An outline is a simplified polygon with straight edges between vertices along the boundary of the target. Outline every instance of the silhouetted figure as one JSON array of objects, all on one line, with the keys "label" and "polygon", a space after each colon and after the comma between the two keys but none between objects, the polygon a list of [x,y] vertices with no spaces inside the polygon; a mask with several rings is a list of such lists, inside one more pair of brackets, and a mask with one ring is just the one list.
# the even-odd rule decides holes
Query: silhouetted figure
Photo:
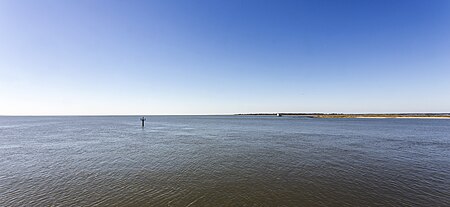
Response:
[{"label": "silhouetted figure", "polygon": [[147,118],[144,117],[140,118],[140,119],[142,123],[142,127],[144,127],[144,122],[147,120],[145,119]]}]

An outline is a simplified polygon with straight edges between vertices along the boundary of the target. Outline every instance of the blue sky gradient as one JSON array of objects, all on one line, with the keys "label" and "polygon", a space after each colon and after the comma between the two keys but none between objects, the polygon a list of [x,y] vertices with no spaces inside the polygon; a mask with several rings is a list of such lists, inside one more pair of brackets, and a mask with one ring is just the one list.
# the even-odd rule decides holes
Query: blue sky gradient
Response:
[{"label": "blue sky gradient", "polygon": [[62,115],[151,114],[218,114],[264,112],[450,112],[450,0],[329,0],[294,1],[236,0],[218,1],[214,0],[170,1],[105,1],[101,0],[71,1],[44,0],[40,1],[4,0],[0,2],[0,115]]}]

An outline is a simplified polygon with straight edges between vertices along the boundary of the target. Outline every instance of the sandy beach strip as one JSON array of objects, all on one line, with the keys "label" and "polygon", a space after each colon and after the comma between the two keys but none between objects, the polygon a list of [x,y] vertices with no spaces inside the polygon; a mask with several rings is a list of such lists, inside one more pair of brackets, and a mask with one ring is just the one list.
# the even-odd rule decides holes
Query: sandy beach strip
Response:
[{"label": "sandy beach strip", "polygon": [[391,117],[370,117],[360,116],[356,116],[354,117],[347,117],[350,118],[355,118],[372,119],[450,119],[450,117],[423,117],[411,116],[407,116]]}]

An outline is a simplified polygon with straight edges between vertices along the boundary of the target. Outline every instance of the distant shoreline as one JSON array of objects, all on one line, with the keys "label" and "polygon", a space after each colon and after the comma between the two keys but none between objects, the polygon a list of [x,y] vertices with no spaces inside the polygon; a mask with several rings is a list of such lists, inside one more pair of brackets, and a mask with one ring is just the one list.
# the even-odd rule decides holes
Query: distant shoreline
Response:
[{"label": "distant shoreline", "polygon": [[366,118],[371,119],[369,118],[380,119],[392,118],[409,119],[450,119],[450,113],[410,113],[388,114],[344,114],[332,113],[328,114],[324,113],[253,113],[251,114],[235,114],[241,116],[299,116],[311,118]]}]

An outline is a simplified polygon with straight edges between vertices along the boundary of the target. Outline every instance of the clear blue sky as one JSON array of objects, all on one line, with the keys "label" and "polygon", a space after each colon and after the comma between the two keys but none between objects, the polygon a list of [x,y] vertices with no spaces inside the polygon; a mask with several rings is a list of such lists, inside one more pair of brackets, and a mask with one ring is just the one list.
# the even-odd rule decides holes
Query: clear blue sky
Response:
[{"label": "clear blue sky", "polygon": [[0,115],[45,114],[213,114],[259,112],[450,112],[450,0],[353,0],[267,1],[263,0],[189,1],[113,1],[91,0],[82,1],[56,0],[1,0],[0,5]]}]

